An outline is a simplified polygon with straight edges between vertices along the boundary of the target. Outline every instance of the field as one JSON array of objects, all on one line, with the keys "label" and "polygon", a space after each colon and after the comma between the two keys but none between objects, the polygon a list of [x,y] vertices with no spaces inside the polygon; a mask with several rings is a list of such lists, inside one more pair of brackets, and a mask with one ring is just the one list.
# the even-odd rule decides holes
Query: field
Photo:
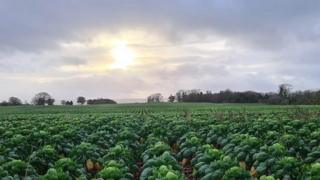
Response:
[{"label": "field", "polygon": [[166,180],[200,179],[204,180],[253,179],[269,180],[276,179],[320,179],[320,106],[269,106],[265,105],[203,104],[165,104],[134,104],[91,106],[17,107],[6,107],[0,108],[0,178],[5,179],[41,179],[48,180],[81,179],[98,179],[115,180],[119,179]]}]

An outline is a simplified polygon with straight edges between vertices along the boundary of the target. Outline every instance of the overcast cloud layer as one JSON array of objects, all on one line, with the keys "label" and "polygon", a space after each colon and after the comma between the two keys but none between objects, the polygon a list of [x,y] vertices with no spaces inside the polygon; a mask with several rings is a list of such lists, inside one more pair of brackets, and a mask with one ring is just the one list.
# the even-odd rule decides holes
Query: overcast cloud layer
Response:
[{"label": "overcast cloud layer", "polygon": [[[129,98],[141,98],[157,91],[167,95],[181,89],[209,89],[215,91],[229,88],[235,90],[275,91],[279,83],[290,83],[297,89],[316,89],[320,87],[320,61],[320,1],[278,0],[259,1],[253,0],[223,0],[219,1],[209,0],[104,0],[57,0],[53,1],[33,0],[2,0],[0,6],[0,100],[13,96],[29,101],[36,92],[47,91],[57,99],[73,99],[81,94],[87,97],[106,97],[118,99]],[[136,53],[136,61],[124,69],[116,69],[108,68],[114,61],[110,54],[115,41],[126,41],[128,47]]]}]

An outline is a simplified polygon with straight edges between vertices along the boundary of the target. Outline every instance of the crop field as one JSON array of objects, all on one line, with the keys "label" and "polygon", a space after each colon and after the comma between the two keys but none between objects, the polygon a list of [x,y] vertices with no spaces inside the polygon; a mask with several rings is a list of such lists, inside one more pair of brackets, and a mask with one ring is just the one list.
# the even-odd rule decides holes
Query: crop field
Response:
[{"label": "crop field", "polygon": [[88,179],[123,180],[127,179],[156,180],[168,180],[199,179],[203,180],[256,179],[266,180],[279,179],[304,179],[320,180],[320,106],[284,106],[189,104],[163,104],[153,105],[136,105],[128,105],[56,107],[6,107],[0,108],[0,176],[3,180],[20,179],[64,180],[73,179]]}]

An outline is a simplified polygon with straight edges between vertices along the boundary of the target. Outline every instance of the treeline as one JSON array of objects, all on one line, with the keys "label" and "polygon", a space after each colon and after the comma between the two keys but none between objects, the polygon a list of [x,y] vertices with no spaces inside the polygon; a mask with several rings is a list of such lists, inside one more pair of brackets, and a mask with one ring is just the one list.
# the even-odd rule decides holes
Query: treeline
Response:
[{"label": "treeline", "polygon": [[116,101],[115,101],[111,99],[108,99],[100,98],[98,99],[91,99],[87,100],[87,104],[89,105],[102,104],[116,104]]},{"label": "treeline", "polygon": [[266,94],[258,93],[253,91],[239,92],[234,92],[230,90],[221,91],[217,93],[213,93],[210,91],[203,92],[198,90],[191,90],[183,91],[185,90],[181,90],[176,93],[176,101],[179,102],[202,102],[223,103],[258,103],[264,101],[270,97],[268,96],[272,96],[275,94]]},{"label": "treeline", "polygon": [[[82,96],[81,96],[77,98],[77,103],[81,105],[84,105],[86,103],[87,105],[91,105],[108,104],[117,104],[117,102],[111,99],[103,98],[94,99],[90,99],[86,100],[86,98]],[[74,105],[74,102],[71,100],[62,100],[61,103],[63,105]]]},{"label": "treeline", "polygon": [[[287,105],[285,104],[300,105],[316,105],[320,104],[320,90],[314,91],[310,90],[302,91],[296,91],[292,92],[292,85],[288,84],[281,84],[279,87],[278,92],[262,93],[261,92],[249,91],[240,92],[229,90],[229,89],[222,91],[214,93],[210,91],[203,91],[195,89],[193,90],[180,90],[173,95],[168,96],[168,102],[197,102],[220,103],[257,103]],[[42,92],[35,95],[32,99],[31,104],[26,103],[22,103],[20,99],[16,97],[11,97],[6,101],[1,102],[0,106],[8,106],[31,105],[37,105],[42,106],[49,105],[54,105],[55,100],[52,96],[45,92]],[[87,100],[84,96],[79,96],[76,101],[77,104],[82,105],[87,104],[87,105],[110,104],[116,104],[117,102],[111,99],[105,98],[89,99]],[[147,103],[154,103],[163,102],[164,98],[161,93],[156,93],[147,97]],[[74,105],[75,103],[71,100],[62,100],[61,103],[63,105]]]},{"label": "treeline", "polygon": [[312,91],[306,90],[308,91],[298,91],[291,94],[288,99],[288,103],[291,104],[298,104],[315,105],[319,105],[320,103],[320,91]]},{"label": "treeline", "polygon": [[277,104],[282,105],[280,104],[304,105],[302,104],[311,105],[315,105],[320,104],[320,91],[311,91],[311,90],[291,92],[292,86],[288,84],[281,84],[277,93],[272,92],[270,93],[263,93],[252,91],[239,92],[228,90],[221,91],[216,93],[209,91],[204,92],[199,90],[181,90],[176,93],[175,96],[171,95],[168,99],[169,102],[175,102],[173,101],[182,102],[199,102],[222,103],[258,103],[273,104]]},{"label": "treeline", "polygon": [[0,106],[19,106],[24,104],[22,102],[19,98],[15,97],[11,97],[7,100],[9,101],[2,101],[0,104]]},{"label": "treeline", "polygon": [[[31,101],[31,104],[27,103],[28,102],[22,103],[22,102],[19,98],[15,97],[11,97],[7,100],[9,101],[2,101],[0,104],[0,106],[12,106],[31,105],[45,106],[47,105],[49,106],[54,105],[55,101],[55,100],[51,95],[46,92],[40,92],[33,97]],[[104,98],[90,99],[86,100],[86,98],[82,96],[79,96],[76,101],[77,104],[81,105],[88,104],[86,105],[105,104],[117,104],[117,102],[111,99]],[[61,105],[67,105],[71,106],[75,104],[72,100],[62,100],[61,103]]]}]

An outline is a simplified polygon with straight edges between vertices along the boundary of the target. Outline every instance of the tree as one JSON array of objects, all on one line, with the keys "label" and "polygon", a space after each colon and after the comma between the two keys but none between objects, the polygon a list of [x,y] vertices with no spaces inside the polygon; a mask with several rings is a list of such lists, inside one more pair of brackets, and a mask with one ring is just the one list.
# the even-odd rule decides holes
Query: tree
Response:
[{"label": "tree", "polygon": [[176,100],[179,102],[183,102],[183,97],[185,93],[185,91],[183,90],[179,90],[176,94]]},{"label": "tree", "polygon": [[66,101],[65,105],[71,105],[72,106],[73,105],[73,101]]},{"label": "tree", "polygon": [[172,103],[175,101],[175,96],[171,95],[168,97],[168,101]]},{"label": "tree", "polygon": [[46,103],[51,106],[52,105],[54,105],[55,99],[50,98],[50,99],[47,100]]},{"label": "tree", "polygon": [[35,105],[46,105],[46,104],[50,98],[51,100],[52,98],[48,93],[44,92],[39,92],[41,93],[36,94],[32,100],[32,103]]},{"label": "tree", "polygon": [[15,106],[22,105],[22,102],[19,98],[15,97],[10,97],[8,102],[9,104],[10,105]]},{"label": "tree", "polygon": [[46,102],[45,98],[38,98],[37,100],[33,101],[34,103],[34,105],[43,105],[44,106]]},{"label": "tree", "polygon": [[86,98],[82,96],[79,96],[77,99],[77,103],[82,105],[85,104],[86,100]]},{"label": "tree", "polygon": [[163,97],[161,93],[157,93],[153,94],[147,97],[147,102],[150,103],[155,103],[162,102],[163,101]]},{"label": "tree", "polygon": [[61,104],[64,105],[71,105],[72,106],[73,105],[73,101],[71,100],[61,100]]},{"label": "tree", "polygon": [[279,95],[282,101],[281,104],[290,104],[289,100],[290,102],[289,96],[290,98],[290,92],[292,88],[292,85],[288,84],[281,84],[279,87]]},{"label": "tree", "polygon": [[2,101],[0,104],[0,106],[9,106],[9,103],[6,101]]},{"label": "tree", "polygon": [[289,97],[291,89],[292,89],[292,85],[288,84],[283,84],[279,85],[279,96],[285,99],[287,99]]}]

